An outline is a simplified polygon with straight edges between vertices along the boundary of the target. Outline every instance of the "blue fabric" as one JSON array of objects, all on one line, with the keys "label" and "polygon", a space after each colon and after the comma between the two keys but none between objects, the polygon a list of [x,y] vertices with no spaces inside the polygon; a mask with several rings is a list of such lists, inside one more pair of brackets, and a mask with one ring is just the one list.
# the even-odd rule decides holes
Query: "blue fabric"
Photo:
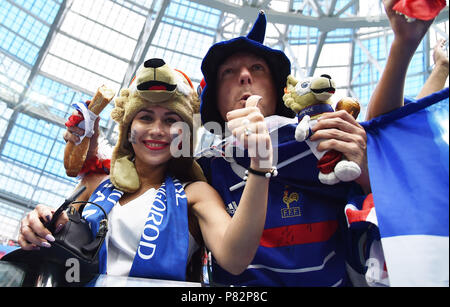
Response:
[{"label": "blue fabric", "polygon": [[403,235],[426,235],[449,236],[449,132],[448,128],[449,108],[449,91],[447,87],[446,89],[417,101],[409,103],[401,108],[362,124],[366,130],[368,139],[367,148],[369,171],[381,236],[388,237]]},{"label": "blue fabric", "polygon": [[262,44],[264,42],[266,29],[267,20],[266,19],[265,14],[259,14],[257,19],[254,24],[250,32],[248,33],[247,38],[254,41],[258,42]]},{"label": "blue fabric", "polygon": [[77,103],[73,103],[72,106],[73,107],[78,111],[82,112],[82,110],[79,106],[78,103],[83,104],[86,108],[87,110],[88,108],[88,106],[86,102],[85,101],[81,101]]},{"label": "blue fabric", "polygon": [[[130,272],[130,276],[172,280],[185,280],[185,275],[187,262],[189,242],[187,206],[187,199],[183,188],[179,181],[168,176],[158,190],[146,221],[133,263]],[[124,193],[116,189],[108,179],[96,189],[89,200],[100,205],[108,214]],[[83,211],[83,216],[90,224],[93,235],[97,234],[100,220],[104,218],[101,211],[96,206],[88,204]],[[105,275],[107,266],[107,259],[106,242],[104,242],[99,254],[100,266],[100,273]]]},{"label": "blue fabric", "polygon": [[369,172],[380,235],[390,284],[392,286],[449,286],[449,280],[449,153],[449,89],[446,89],[416,101],[410,101],[403,107],[362,124],[367,132],[367,148]]}]

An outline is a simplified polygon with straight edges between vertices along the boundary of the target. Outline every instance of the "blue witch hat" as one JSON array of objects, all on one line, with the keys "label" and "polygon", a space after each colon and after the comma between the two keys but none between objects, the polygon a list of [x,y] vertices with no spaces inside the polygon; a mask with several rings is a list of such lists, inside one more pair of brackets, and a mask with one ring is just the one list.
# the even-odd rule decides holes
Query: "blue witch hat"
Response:
[{"label": "blue witch hat", "polygon": [[255,22],[251,30],[247,35],[247,38],[254,41],[258,42],[262,44],[264,42],[266,27],[267,22],[266,17],[263,11],[260,11],[256,21]]},{"label": "blue witch hat", "polygon": [[262,57],[267,63],[272,73],[277,93],[277,100],[276,115],[286,116],[291,118],[295,117],[295,113],[284,105],[282,98],[284,94],[284,89],[286,85],[286,80],[290,72],[291,65],[289,60],[283,51],[273,49],[263,45],[267,23],[265,13],[260,11],[257,19],[248,35],[217,43],[210,48],[203,60],[201,68],[204,77],[205,85],[201,93],[201,101],[200,110],[202,122],[204,123],[213,121],[220,123],[224,128],[224,122],[218,110],[216,103],[217,81],[216,76],[219,66],[230,56],[241,51]]}]

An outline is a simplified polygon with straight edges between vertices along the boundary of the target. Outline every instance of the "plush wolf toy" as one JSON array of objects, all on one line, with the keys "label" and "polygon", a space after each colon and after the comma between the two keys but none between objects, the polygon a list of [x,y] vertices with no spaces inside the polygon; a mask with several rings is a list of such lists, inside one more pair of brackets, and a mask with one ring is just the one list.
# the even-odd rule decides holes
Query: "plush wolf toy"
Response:
[{"label": "plush wolf toy", "polygon": [[[317,151],[318,141],[311,142],[309,138],[312,134],[312,128],[322,113],[335,111],[332,109],[330,97],[335,93],[335,82],[327,75],[321,75],[320,77],[310,78],[300,81],[297,80],[290,74],[287,79],[287,86],[283,98],[285,105],[297,113],[299,123],[295,132],[295,139],[300,142],[305,140],[318,160],[319,176],[319,181],[325,184],[332,185],[342,181],[352,181],[359,177],[361,173],[360,167],[355,162],[349,161],[344,159],[342,153],[333,150],[326,152],[321,152]],[[344,98],[337,104],[337,109],[345,109],[356,118],[359,113],[359,103],[351,98]]]}]

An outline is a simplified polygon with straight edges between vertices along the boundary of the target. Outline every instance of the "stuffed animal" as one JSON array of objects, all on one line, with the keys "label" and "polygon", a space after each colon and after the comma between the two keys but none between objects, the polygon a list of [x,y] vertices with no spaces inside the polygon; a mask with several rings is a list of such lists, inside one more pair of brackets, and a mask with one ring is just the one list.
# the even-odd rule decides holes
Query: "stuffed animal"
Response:
[{"label": "stuffed animal", "polygon": [[[309,138],[312,134],[312,128],[323,113],[328,112],[334,112],[330,98],[335,92],[335,83],[329,75],[323,75],[299,81],[294,78],[291,74],[287,78],[287,85],[283,99],[285,105],[297,113],[299,123],[295,132],[295,137],[298,142],[306,141],[314,154],[318,158],[319,180],[325,184],[332,185],[342,181],[352,181],[359,177],[361,173],[360,167],[354,162],[344,159],[342,153],[332,150],[325,152],[320,152],[316,149],[319,141],[310,141]],[[356,118],[359,113],[359,103],[355,100],[351,98],[345,98],[338,103],[336,109],[345,109]]]}]

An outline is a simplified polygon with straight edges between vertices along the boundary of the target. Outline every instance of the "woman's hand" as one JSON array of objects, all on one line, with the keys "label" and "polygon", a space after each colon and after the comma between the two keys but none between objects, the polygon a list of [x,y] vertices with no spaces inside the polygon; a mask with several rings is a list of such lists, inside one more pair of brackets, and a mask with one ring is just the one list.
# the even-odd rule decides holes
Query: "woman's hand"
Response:
[{"label": "woman's hand", "polygon": [[[50,231],[45,227],[44,223],[48,223],[52,218],[54,213],[53,209],[47,206],[39,204],[22,219],[18,241],[19,245],[25,250],[35,250],[44,247],[46,248],[51,247],[51,242],[55,242],[55,239]],[[63,212],[56,222],[56,226],[55,233],[58,233],[68,221],[67,213]]]},{"label": "woman's hand", "polygon": [[268,170],[272,168],[273,158],[273,150],[271,142],[270,135],[265,122],[264,117],[257,105],[261,97],[255,95],[248,98],[246,102],[246,108],[238,109],[228,112],[227,117],[228,122],[227,124],[229,129],[236,138],[248,151],[248,153],[251,159],[251,168],[259,170]]},{"label": "woman's hand", "polygon": [[[93,157],[97,154],[98,146],[99,129],[99,125],[100,117],[98,117],[95,122],[94,125],[94,133],[90,139],[89,149],[86,157],[86,161]],[[71,142],[75,144],[80,141],[80,136],[85,134],[85,130],[77,126],[73,126],[71,127],[67,127],[67,130],[64,132],[63,137],[66,143]],[[77,111],[74,111],[73,115],[78,115]]]}]

